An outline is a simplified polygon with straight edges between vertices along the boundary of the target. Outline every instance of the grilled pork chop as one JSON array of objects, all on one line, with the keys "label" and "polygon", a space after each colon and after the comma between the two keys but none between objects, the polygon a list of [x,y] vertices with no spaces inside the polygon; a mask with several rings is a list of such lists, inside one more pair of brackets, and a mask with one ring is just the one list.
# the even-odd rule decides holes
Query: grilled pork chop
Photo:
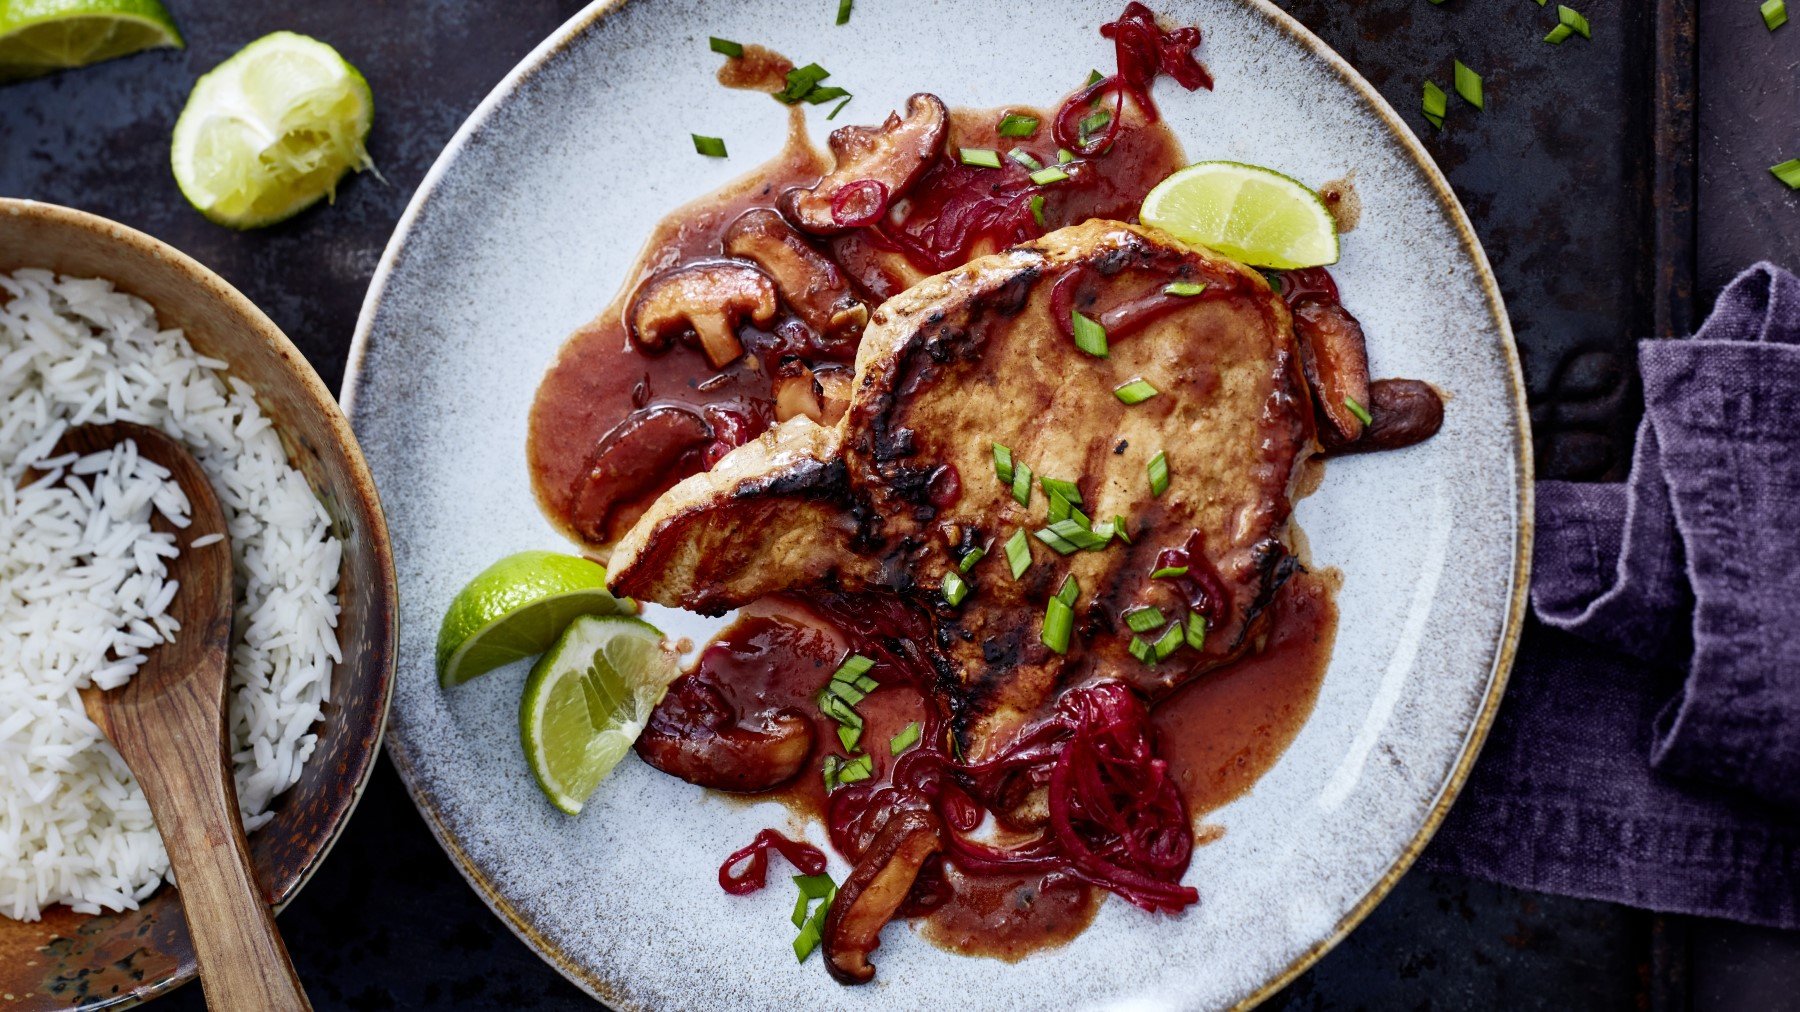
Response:
[{"label": "grilled pork chop", "polygon": [[[877,308],[860,346],[849,409],[834,427],[794,418],[665,493],[619,543],[613,557],[612,589],[642,599],[714,614],[776,591],[821,587],[907,596],[936,615],[935,657],[964,752],[972,761],[991,755],[1068,686],[1103,677],[1123,679],[1153,700],[1197,672],[1228,662],[1254,641],[1263,609],[1294,566],[1284,543],[1296,467],[1316,449],[1312,408],[1287,307],[1255,270],[1140,227],[1091,220],[925,280]],[[1032,533],[1048,526],[1045,477],[1077,484],[1080,512],[1102,525],[1118,516],[1129,538],[1062,555]],[[1165,620],[1142,634],[1147,643],[1193,612],[1208,622],[1203,646],[1184,645],[1156,664],[1134,655],[1125,612],[1154,606]],[[1065,655],[1041,641],[1047,603],[1072,575],[1076,582],[1074,633]],[[996,475],[995,444],[1032,473],[1026,505]],[[1105,326],[1109,347],[1104,358],[1078,348],[1071,335],[1076,312]],[[972,590],[956,607],[946,602],[941,581],[976,547],[987,554],[962,577]],[[1032,565],[1015,580],[1002,545],[1017,530],[1027,531]],[[1160,451],[1168,463],[1167,491],[1155,494],[1147,469]],[[1114,390],[1140,378],[1157,394],[1129,405]]]}]

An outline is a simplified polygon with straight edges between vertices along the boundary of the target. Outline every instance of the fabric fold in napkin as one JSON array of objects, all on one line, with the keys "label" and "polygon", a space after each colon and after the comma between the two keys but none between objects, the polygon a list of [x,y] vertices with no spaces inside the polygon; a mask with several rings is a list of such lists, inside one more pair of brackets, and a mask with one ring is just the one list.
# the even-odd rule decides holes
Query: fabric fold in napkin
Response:
[{"label": "fabric fold in napkin", "polygon": [[1531,599],[1536,618],[1525,632],[1504,704],[1467,786],[1423,860],[1425,865],[1537,890],[1800,929],[1800,278],[1761,263],[1732,282],[1699,332],[1690,339],[1639,343],[1645,408],[1628,482],[1621,485],[1539,482]]}]

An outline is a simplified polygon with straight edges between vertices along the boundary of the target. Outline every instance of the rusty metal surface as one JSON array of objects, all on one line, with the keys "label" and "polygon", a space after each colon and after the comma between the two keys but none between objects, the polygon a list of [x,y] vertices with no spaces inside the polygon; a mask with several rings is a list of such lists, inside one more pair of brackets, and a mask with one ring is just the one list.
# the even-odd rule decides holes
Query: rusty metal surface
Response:
[{"label": "rusty metal surface", "polygon": [[[1425,139],[1467,207],[1494,263],[1516,328],[1529,386],[1543,477],[1621,477],[1637,416],[1632,338],[1684,329],[1683,263],[1698,261],[1703,293],[1757,250],[1794,262],[1795,228],[1768,229],[1771,218],[1793,219],[1800,200],[1777,186],[1745,195],[1743,179],[1800,150],[1800,118],[1792,115],[1791,87],[1777,92],[1767,80],[1799,38],[1762,35],[1753,3],[1713,4],[1704,17],[1748,16],[1756,31],[1731,34],[1708,21],[1699,38],[1705,65],[1730,72],[1723,96],[1700,106],[1699,208],[1714,227],[1695,233],[1692,144],[1680,136],[1693,67],[1657,25],[1679,25],[1698,0],[1592,0],[1579,4],[1594,26],[1595,40],[1544,45],[1556,6],[1489,0],[1283,0],[1283,4],[1366,74]],[[250,5],[227,0],[170,0],[191,41],[187,52],[150,54],[0,90],[0,192],[89,208],[150,232],[204,260],[263,307],[336,386],[358,307],[387,235],[438,149],[494,82],[542,37],[584,5],[580,0],[521,0],[484,4],[439,0],[318,0],[306,5]],[[1680,945],[1654,944],[1650,916],[1611,905],[1530,894],[1441,875],[1412,874],[1350,939],[1270,1003],[1273,1008],[1685,1008],[1685,975],[1685,954],[1788,968],[1779,938],[1747,941],[1725,929],[1679,924]],[[296,961],[320,1009],[592,1007],[587,1000],[515,940],[455,874],[384,763],[334,857],[281,919]],[[379,107],[371,148],[388,182],[362,176],[345,186],[336,203],[264,232],[237,234],[209,225],[183,203],[166,169],[168,133],[195,77],[247,41],[281,27],[331,40],[370,78]],[[1446,128],[1435,132],[1418,113],[1423,77],[1449,88],[1454,57],[1485,75],[1487,110],[1479,113],[1454,99]],[[1738,974],[1695,975],[1725,997]],[[163,1007],[200,1009],[200,992],[188,988]]]}]

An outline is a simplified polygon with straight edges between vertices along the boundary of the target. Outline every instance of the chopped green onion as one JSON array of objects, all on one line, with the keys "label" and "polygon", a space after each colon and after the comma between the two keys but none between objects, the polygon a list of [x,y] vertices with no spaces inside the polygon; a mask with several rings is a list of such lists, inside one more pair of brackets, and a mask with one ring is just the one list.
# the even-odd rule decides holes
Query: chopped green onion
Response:
[{"label": "chopped green onion", "polygon": [[1064,582],[1056,595],[1056,599],[1061,601],[1072,609],[1080,595],[1080,587],[1077,579],[1072,573],[1067,575]]},{"label": "chopped green onion", "polygon": [[1133,636],[1129,645],[1129,651],[1133,657],[1147,665],[1154,665],[1157,661],[1153,645],[1138,636]]},{"label": "chopped green onion", "polygon": [[846,760],[840,768],[837,777],[839,784],[851,783],[867,779],[872,775],[873,769],[871,756],[865,753],[853,759]]},{"label": "chopped green onion", "polygon": [[1170,471],[1165,451],[1159,451],[1146,467],[1153,497],[1159,497],[1167,490],[1170,480]]},{"label": "chopped green onion", "polygon": [[1004,549],[1012,576],[1017,581],[1029,567],[1031,563],[1029,543],[1025,530],[1015,530],[1011,537],[1005,542]]},{"label": "chopped green onion", "polygon": [[1142,633],[1163,625],[1165,619],[1161,611],[1153,606],[1145,606],[1124,612],[1124,619],[1127,626],[1133,632]]},{"label": "chopped green onion", "polygon": [[827,120],[834,120],[840,111],[850,102],[851,98],[847,97],[836,106],[832,110],[827,116]]},{"label": "chopped green onion", "polygon": [[1149,383],[1140,377],[1131,380],[1114,388],[1115,395],[1121,402],[1127,405],[1135,405],[1156,396],[1159,392]]},{"label": "chopped green onion", "polygon": [[832,100],[842,98],[847,98],[851,95],[845,88],[833,86],[825,88],[816,88],[807,93],[803,100],[812,105],[819,105]]},{"label": "chopped green onion", "polygon": [[873,678],[866,675],[861,675],[856,678],[852,684],[865,693],[870,693],[879,688],[879,683]]},{"label": "chopped green onion", "polygon": [[1013,458],[1011,449],[996,442],[993,446],[993,456],[997,478],[1003,484],[1011,484],[1013,480]]},{"label": "chopped green onion", "polygon": [[1177,281],[1166,286],[1164,290],[1166,294],[1174,296],[1189,297],[1196,296],[1202,293],[1206,288],[1204,284],[1186,281]]},{"label": "chopped green onion", "polygon": [[1791,188],[1800,189],[1800,159],[1792,159],[1771,167],[1770,172]]},{"label": "chopped green onion", "polygon": [[1072,515],[1074,508],[1063,495],[1051,491],[1048,495],[1049,502],[1047,522],[1052,523],[1067,519]]},{"label": "chopped green onion", "polygon": [[1591,40],[1591,31],[1587,18],[1568,6],[1559,4],[1558,9],[1559,20],[1563,26],[1567,26],[1584,38]]},{"label": "chopped green onion", "polygon": [[1030,502],[1031,485],[1033,474],[1030,468],[1022,461],[1015,460],[1012,487],[1012,495],[1020,505],[1029,507]]},{"label": "chopped green onion", "polygon": [[842,759],[834,754],[827,754],[822,763],[822,773],[827,794],[838,786],[838,776],[842,766]]},{"label": "chopped green onion", "polygon": [[1441,128],[1447,112],[1447,93],[1433,81],[1426,80],[1423,86],[1422,108],[1424,116],[1434,127]]},{"label": "chopped green onion", "polygon": [[1050,529],[1044,528],[1033,532],[1035,537],[1060,554],[1067,555],[1080,550],[1079,546],[1068,541]]},{"label": "chopped green onion", "polygon": [[835,884],[827,874],[793,876],[793,881],[798,888],[802,896],[811,899],[823,899],[835,891]]},{"label": "chopped green onion", "polygon": [[1785,0],[1766,0],[1761,5],[1760,10],[1768,30],[1773,31],[1787,22],[1788,18]]},{"label": "chopped green onion", "polygon": [[1042,163],[1038,162],[1030,153],[1021,148],[1015,148],[1007,152],[1008,157],[1018,163],[1029,172],[1034,172],[1043,168]]},{"label": "chopped green onion", "polygon": [[794,940],[793,948],[798,962],[804,962],[821,943],[824,917],[828,906],[822,905]]},{"label": "chopped green onion", "polygon": [[1150,574],[1151,579],[1155,579],[1174,578],[1186,575],[1190,568],[1186,566],[1161,567]]},{"label": "chopped green onion", "polygon": [[1044,213],[1045,199],[1041,194],[1032,196],[1029,202],[1029,206],[1034,219],[1040,228],[1047,228]]},{"label": "chopped green onion", "polygon": [[997,169],[1001,167],[1000,155],[992,149],[982,148],[969,148],[965,147],[959,149],[959,158],[962,164]]},{"label": "chopped green onion", "polygon": [[857,752],[857,745],[862,731],[862,727],[853,727],[840,725],[837,729],[837,734],[846,752]]},{"label": "chopped green onion", "polygon": [[1061,495],[1068,503],[1078,505],[1084,502],[1077,483],[1045,476],[1040,478],[1040,483],[1046,494]]},{"label": "chopped green onion", "polygon": [[1035,134],[1040,122],[1038,118],[1030,116],[1008,113],[1003,116],[998,127],[998,135],[1005,137],[1029,137]]},{"label": "chopped green onion", "polygon": [[1067,172],[1057,166],[1046,166],[1031,173],[1030,178],[1033,183],[1039,185],[1047,185],[1066,180],[1070,178]]},{"label": "chopped green onion", "polygon": [[[1092,522],[1091,529],[1093,534],[1101,540],[1102,546],[1113,538],[1117,532],[1116,526],[1112,520]],[[1098,550],[1098,546],[1090,550]]]},{"label": "chopped green onion", "polygon": [[1197,612],[1190,612],[1186,620],[1184,634],[1187,645],[1198,651],[1204,649],[1205,642],[1208,625],[1206,618]]},{"label": "chopped green onion", "polygon": [[[797,893],[795,905],[791,917],[791,921],[797,929],[804,929],[810,910],[810,901],[805,891]],[[799,877],[795,877],[798,883]]]},{"label": "chopped green onion", "polygon": [[711,51],[732,58],[737,58],[743,56],[743,48],[741,44],[733,41],[717,37],[709,37],[709,44]]},{"label": "chopped green onion", "polygon": [[1085,82],[1084,87],[1091,87],[1104,79],[1104,76],[1096,69],[1091,69],[1089,78]]},{"label": "chopped green onion", "polygon": [[1078,129],[1080,136],[1084,141],[1111,124],[1112,116],[1109,110],[1099,109],[1085,117],[1079,122]]},{"label": "chopped green onion", "polygon": [[849,20],[852,12],[853,0],[839,0],[835,24],[840,26],[846,24]]},{"label": "chopped green onion", "polygon": [[959,605],[967,596],[970,590],[969,586],[955,570],[945,571],[941,585],[942,594],[948,604],[955,606]]},{"label": "chopped green onion", "polygon": [[806,98],[830,73],[814,63],[788,71],[786,75],[786,87],[773,95],[777,100],[789,105],[795,104]]},{"label": "chopped green onion", "polygon": [[1373,419],[1369,411],[1354,399],[1346,395],[1343,400],[1346,408],[1366,426],[1372,424]]},{"label": "chopped green onion", "polygon": [[1049,525],[1048,532],[1079,549],[1089,549],[1103,546],[1111,539],[1101,537],[1094,533],[1087,524],[1072,517],[1057,521]]},{"label": "chopped green onion", "polygon": [[1167,658],[1184,644],[1184,634],[1180,624],[1172,624],[1154,644],[1156,656],[1159,661]]},{"label": "chopped green onion", "polygon": [[1543,39],[1547,43],[1559,45],[1574,35],[1574,30],[1566,24],[1558,24]]},{"label": "chopped green onion", "polygon": [[1048,603],[1041,638],[1043,644],[1058,654],[1067,654],[1073,623],[1073,612],[1070,606],[1059,598],[1052,598]]},{"label": "chopped green onion", "polygon": [[852,682],[833,680],[827,687],[827,694],[852,706],[860,702],[866,697],[867,693]]},{"label": "chopped green onion", "polygon": [[976,546],[963,556],[958,565],[959,572],[968,573],[986,554],[986,549]]},{"label": "chopped green onion", "polygon": [[1071,311],[1074,343],[1081,351],[1098,358],[1110,358],[1106,329],[1101,324],[1078,311]]},{"label": "chopped green onion", "polygon": [[921,726],[919,722],[915,721],[910,723],[900,732],[894,735],[890,740],[890,754],[897,756],[913,746],[921,739]]},{"label": "chopped green onion", "polygon": [[720,138],[691,134],[692,139],[696,152],[704,156],[721,158],[728,157],[725,142]]},{"label": "chopped green onion", "polygon": [[1059,164],[1069,164],[1075,160],[1075,156],[1072,152],[1065,148],[1059,148],[1057,154],[1057,159]]},{"label": "chopped green onion", "polygon": [[1115,515],[1112,522],[1115,535],[1128,545],[1132,543],[1129,531],[1129,525],[1127,519],[1122,515]]},{"label": "chopped green onion", "polygon": [[841,663],[832,676],[832,681],[842,681],[853,682],[871,670],[876,663],[871,659],[859,654],[852,654]]},{"label": "chopped green onion", "polygon": [[1458,59],[1454,63],[1454,87],[1458,94],[1477,109],[1484,109],[1482,77]]}]

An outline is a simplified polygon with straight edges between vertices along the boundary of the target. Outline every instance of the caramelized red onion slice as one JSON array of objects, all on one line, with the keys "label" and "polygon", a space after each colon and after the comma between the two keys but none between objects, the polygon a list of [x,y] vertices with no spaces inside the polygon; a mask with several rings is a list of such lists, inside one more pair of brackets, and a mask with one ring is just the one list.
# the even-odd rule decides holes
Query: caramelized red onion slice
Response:
[{"label": "caramelized red onion slice", "polygon": [[824,925],[822,941],[827,967],[833,978],[844,984],[866,983],[876,975],[868,956],[879,946],[879,933],[906,901],[925,861],[943,848],[938,819],[926,810],[908,810],[893,813],[875,836],[833,900]]},{"label": "caramelized red onion slice", "polygon": [[821,235],[834,234],[875,221],[897,199],[941,156],[948,132],[949,112],[940,98],[925,92],[909,97],[903,119],[895,112],[879,127],[849,126],[833,131],[828,142],[834,157],[834,169],[811,188],[788,189],[777,201],[782,214],[802,230]]},{"label": "caramelized red onion slice", "polygon": [[774,850],[805,875],[822,875],[826,868],[826,858],[822,851],[812,845],[789,839],[774,829],[764,829],[745,847],[734,853],[719,867],[718,880],[723,890],[734,895],[746,895],[765,887],[770,849]]}]

